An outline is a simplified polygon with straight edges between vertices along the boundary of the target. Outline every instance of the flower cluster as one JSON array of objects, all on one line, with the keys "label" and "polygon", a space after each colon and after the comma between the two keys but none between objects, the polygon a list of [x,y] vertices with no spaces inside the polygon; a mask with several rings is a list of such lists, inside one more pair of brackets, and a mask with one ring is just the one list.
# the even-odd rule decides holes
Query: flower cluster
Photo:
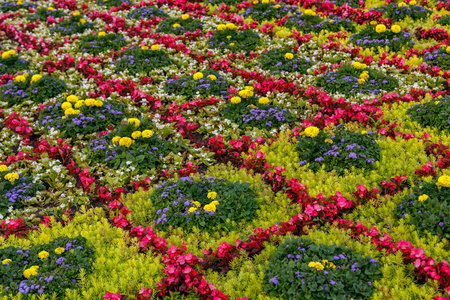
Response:
[{"label": "flower cluster", "polygon": [[289,72],[298,72],[301,74],[307,74],[307,70],[312,67],[312,62],[309,60],[303,58],[299,58],[298,55],[294,55],[292,49],[288,48],[282,48],[270,50],[262,54],[260,58],[260,64],[262,69],[267,70],[273,71],[274,73],[282,71]]},{"label": "flower cluster", "polygon": [[298,7],[294,6],[288,6],[281,3],[276,3],[275,0],[263,0],[255,4],[250,7],[241,14],[246,18],[250,17],[260,22],[267,20],[269,21],[273,19],[281,19],[287,15],[294,12],[298,10]]},{"label": "flower cluster", "polygon": [[115,62],[116,68],[117,71],[121,71],[128,70],[130,74],[146,73],[156,69],[160,69],[167,66],[171,65],[172,61],[167,53],[161,50],[159,44],[155,44],[150,47],[146,46],[143,46],[139,48],[135,47],[131,47],[121,53],[121,57]]},{"label": "flower cluster", "polygon": [[187,15],[187,17],[175,18],[169,18],[164,20],[159,24],[158,31],[164,33],[170,33],[178,35],[182,35],[188,32],[192,33],[198,30],[202,31],[203,27],[203,23],[200,21]]},{"label": "flower cluster", "polygon": [[218,25],[217,29],[209,39],[207,42],[210,48],[217,48],[223,50],[229,50],[234,52],[243,51],[248,52],[257,48],[261,44],[261,40],[259,34],[249,29],[238,30],[238,26],[232,23]]},{"label": "flower cluster", "polygon": [[131,11],[130,12],[127,16],[128,18],[133,19],[140,19],[138,20],[145,19],[151,19],[157,17],[163,18],[167,18],[168,16],[163,10],[157,7],[151,6],[143,6]]},{"label": "flower cluster", "polygon": [[25,60],[26,59],[21,58],[17,55],[15,50],[10,50],[2,53],[0,60],[0,74],[8,73],[9,74],[14,74],[18,71],[28,70],[29,66],[29,61]]},{"label": "flower cluster", "polygon": [[87,21],[85,16],[79,13],[75,12],[70,16],[63,21],[49,28],[50,32],[58,33],[64,36],[68,35],[79,34],[89,29],[94,29],[94,24]]},{"label": "flower cluster", "polygon": [[416,104],[408,109],[409,116],[412,120],[417,122],[423,127],[429,126],[434,127],[440,130],[450,130],[450,98],[447,96],[444,97],[440,96],[433,100],[420,104]]},{"label": "flower cluster", "polygon": [[427,9],[422,6],[418,5],[412,5],[411,2],[407,4],[403,2],[397,3],[390,3],[384,6],[378,7],[373,10],[382,12],[386,17],[395,20],[393,21],[398,21],[403,20],[408,17],[415,21],[426,19],[432,12],[432,10]]},{"label": "flower cluster", "polygon": [[411,33],[400,29],[399,33],[393,27],[389,31],[384,24],[380,24],[375,27],[369,25],[364,28],[350,37],[350,42],[357,46],[370,49],[372,48],[376,49],[379,47],[383,48],[387,46],[390,51],[400,51],[403,49],[409,49],[414,45],[414,41],[412,39]]},{"label": "flower cluster", "polygon": [[101,53],[109,50],[113,50],[118,51],[127,44],[123,36],[113,33],[107,34],[104,32],[100,32],[97,34],[92,34],[84,36],[80,39],[79,51],[89,53],[93,55],[97,55]]}]

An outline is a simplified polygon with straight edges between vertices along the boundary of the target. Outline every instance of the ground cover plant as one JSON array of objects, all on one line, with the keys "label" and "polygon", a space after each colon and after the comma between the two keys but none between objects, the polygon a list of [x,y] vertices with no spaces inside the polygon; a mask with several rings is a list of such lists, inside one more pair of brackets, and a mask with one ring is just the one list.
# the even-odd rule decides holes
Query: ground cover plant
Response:
[{"label": "ground cover plant", "polygon": [[118,300],[181,299],[242,300],[309,299],[400,300],[409,299],[450,300],[449,194],[450,184],[449,44],[450,1],[412,1],[232,0],[160,0],[156,1],[98,0],[2,1],[0,9],[0,300],[101,299]]}]

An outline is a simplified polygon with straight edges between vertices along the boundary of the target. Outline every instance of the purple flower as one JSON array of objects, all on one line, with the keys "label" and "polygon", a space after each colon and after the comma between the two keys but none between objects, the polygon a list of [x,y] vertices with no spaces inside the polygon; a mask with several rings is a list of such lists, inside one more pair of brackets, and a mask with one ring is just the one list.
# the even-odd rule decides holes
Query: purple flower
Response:
[{"label": "purple flower", "polygon": [[274,283],[272,284],[278,285],[278,280],[277,279],[278,275],[274,277],[270,279],[269,278],[269,282]]}]

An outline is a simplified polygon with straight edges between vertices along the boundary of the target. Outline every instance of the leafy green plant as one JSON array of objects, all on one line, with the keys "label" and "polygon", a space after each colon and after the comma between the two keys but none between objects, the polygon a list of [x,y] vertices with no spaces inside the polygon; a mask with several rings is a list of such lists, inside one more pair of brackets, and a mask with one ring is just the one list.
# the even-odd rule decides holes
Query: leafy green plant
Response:
[{"label": "leafy green plant", "polygon": [[295,11],[299,8],[298,7],[292,6],[288,6],[281,3],[265,3],[259,2],[253,5],[245,10],[242,14],[245,18],[251,17],[251,18],[256,20],[260,22],[260,21],[276,19],[281,19],[286,16],[286,15]]},{"label": "leafy green plant", "polygon": [[[300,59],[296,57],[298,55],[294,54],[292,48],[280,48],[270,50],[264,53],[260,56],[260,60],[261,68],[265,70],[270,70],[276,72],[284,71],[287,72],[298,72],[302,74],[307,74],[307,70],[312,66],[312,62],[308,60],[304,59]],[[291,53],[292,57],[289,55]]]},{"label": "leafy green plant", "polygon": [[0,56],[0,74],[8,73],[9,74],[14,74],[18,71],[27,70],[29,67],[30,63],[26,60],[21,58],[17,55],[12,55],[6,58],[1,58]]},{"label": "leafy green plant", "polygon": [[121,53],[121,57],[115,63],[117,71],[121,71],[128,70],[132,74],[146,73],[150,71],[171,65],[173,63],[168,54],[161,50],[142,49],[135,47],[131,47]]},{"label": "leafy green plant", "polygon": [[78,15],[76,16],[72,15],[63,21],[49,28],[50,32],[54,33],[58,33],[62,35],[71,35],[79,33],[83,33],[85,31],[89,29],[93,29],[94,28],[94,24],[86,21],[83,15]]},{"label": "leafy green plant", "polygon": [[28,18],[30,21],[34,21],[38,20],[43,21],[47,21],[48,17],[59,18],[65,16],[66,14],[64,11],[60,10],[50,9],[43,7],[37,10],[35,14],[29,15]]},{"label": "leafy green plant", "polygon": [[10,11],[14,12],[19,10],[22,9],[28,10],[30,8],[35,8],[36,6],[35,4],[31,3],[22,3],[22,1],[18,1],[16,2],[2,2],[2,4],[0,4],[0,11],[4,13],[10,12]]},{"label": "leafy green plant", "polygon": [[109,50],[113,50],[118,51],[127,44],[123,36],[116,34],[112,33],[110,34],[102,35],[90,34],[92,35],[83,36],[80,40],[79,51],[89,53],[93,55],[97,55],[105,51]]},{"label": "leafy green plant", "polygon": [[248,52],[255,49],[261,45],[261,40],[259,34],[255,32],[250,29],[239,30],[227,28],[223,30],[216,30],[213,34],[209,39],[207,43],[212,48],[217,48],[223,50],[229,50],[235,52],[242,52],[240,51]]},{"label": "leafy green plant", "polygon": [[408,49],[412,47],[414,44],[411,33],[404,30],[402,30],[398,33],[388,30],[378,33],[376,31],[374,26],[367,26],[358,32],[352,35],[349,40],[352,43],[363,48],[372,48],[376,49],[379,47],[385,48],[384,47],[388,46],[390,51],[398,52],[402,50],[402,48]]},{"label": "leafy green plant", "polygon": [[130,0],[97,0],[96,3],[100,6],[104,6],[109,9],[113,8],[114,7],[118,7],[122,5],[122,4],[133,5],[133,2]]},{"label": "leafy green plant", "polygon": [[407,5],[409,4],[400,5],[396,3],[390,3],[380,7],[375,8],[374,10],[382,12],[386,17],[394,20],[395,21],[399,21],[409,17],[415,21],[420,20],[426,19],[432,12],[432,10],[427,9],[422,6],[418,5]]},{"label": "leafy green plant", "polygon": [[379,270],[378,262],[369,256],[365,257],[344,246],[335,246],[317,245],[309,239],[297,238],[288,238],[279,246],[277,251],[267,267],[264,279],[265,285],[265,290],[270,296],[285,299],[335,299],[339,300],[350,299],[369,299],[374,292],[373,282],[381,278],[383,273]]},{"label": "leafy green plant", "polygon": [[447,96],[441,98],[437,98],[433,101],[428,102],[415,105],[408,109],[409,115],[410,118],[418,123],[423,127],[429,126],[434,127],[440,130],[450,130],[450,98]]},{"label": "leafy green plant", "polygon": [[423,57],[424,61],[425,62],[430,66],[436,66],[442,69],[443,70],[450,70],[450,55],[448,51],[447,53],[447,48],[439,48],[431,52],[425,53]]},{"label": "leafy green plant", "polygon": [[148,19],[157,17],[166,18],[169,16],[160,8],[153,6],[142,6],[128,13],[127,18],[134,19]]},{"label": "leafy green plant", "polygon": [[194,32],[197,30],[203,30],[203,23],[196,19],[190,17],[186,19],[176,18],[169,18],[162,21],[159,26],[157,30],[158,32],[167,33],[171,33],[177,35],[182,35],[188,32]]}]

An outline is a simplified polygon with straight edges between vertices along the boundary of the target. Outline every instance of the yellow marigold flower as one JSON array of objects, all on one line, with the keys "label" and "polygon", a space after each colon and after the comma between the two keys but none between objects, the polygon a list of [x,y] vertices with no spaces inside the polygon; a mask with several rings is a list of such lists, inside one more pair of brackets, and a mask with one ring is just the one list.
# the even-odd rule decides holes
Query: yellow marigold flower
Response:
[{"label": "yellow marigold flower", "polygon": [[214,205],[208,204],[204,206],[204,210],[207,211],[211,211],[215,212],[216,210],[216,206]]},{"label": "yellow marigold flower", "polygon": [[10,181],[12,185],[13,183],[14,185],[15,180],[19,179],[19,177],[18,173],[16,173],[12,172],[14,173],[9,173],[4,176],[4,179]]},{"label": "yellow marigold flower", "polygon": [[52,7],[48,7],[47,10],[49,11],[53,11],[56,9]]},{"label": "yellow marigold flower", "polygon": [[2,261],[2,264],[8,264],[13,261],[10,259],[6,259]]},{"label": "yellow marigold flower", "polygon": [[391,31],[395,33],[397,33],[401,32],[401,27],[398,25],[394,25],[391,27]]},{"label": "yellow marigold flower", "polygon": [[18,75],[20,76],[16,76],[14,79],[15,82],[24,82],[26,79],[26,77],[22,75]]},{"label": "yellow marigold flower", "polygon": [[94,105],[98,107],[102,107],[103,106],[103,102],[100,100],[95,100]]},{"label": "yellow marigold flower", "polygon": [[196,207],[192,207],[190,208],[189,208],[188,212],[191,213],[197,210],[197,208]]},{"label": "yellow marigold flower", "polygon": [[253,1],[253,4],[258,4],[259,2],[260,1],[257,0]]},{"label": "yellow marigold flower", "polygon": [[409,5],[416,5],[417,4],[416,0],[413,0],[409,2]]},{"label": "yellow marigold flower", "polygon": [[101,36],[106,36],[106,33],[102,31],[103,32],[99,32],[98,35],[98,36],[103,37]]},{"label": "yellow marigold flower", "polygon": [[375,21],[371,21],[370,24],[374,26],[377,25],[377,21],[373,20]]},{"label": "yellow marigold flower", "polygon": [[266,97],[262,97],[257,101],[261,104],[265,104],[269,103],[269,99]]},{"label": "yellow marigold flower", "polygon": [[74,95],[71,95],[69,96],[65,99],[69,102],[76,102],[80,99],[78,97]]},{"label": "yellow marigold flower", "polygon": [[76,102],[74,106],[75,108],[79,108],[83,106],[84,104],[84,100],[80,100]]},{"label": "yellow marigold flower", "polygon": [[251,86],[245,86],[245,88],[243,89],[247,90],[254,91],[254,88]]},{"label": "yellow marigold flower", "polygon": [[326,139],[324,140],[326,143],[333,144],[333,141],[330,139]]},{"label": "yellow marigold flower", "polygon": [[122,137],[119,141],[119,145],[121,146],[130,147],[133,142],[133,140],[131,138],[127,137]]},{"label": "yellow marigold flower", "polygon": [[233,30],[239,28],[233,23],[227,23],[226,26],[228,29]]},{"label": "yellow marigold flower", "polygon": [[37,274],[37,269],[38,271],[39,266],[32,266],[31,268],[27,269],[23,272],[23,274],[25,278],[30,278],[28,277],[33,276]]},{"label": "yellow marigold flower", "polygon": [[253,96],[253,91],[246,89],[239,91],[239,96],[245,99]]},{"label": "yellow marigold flower", "polygon": [[224,24],[220,24],[217,26],[217,30],[222,31],[226,29],[228,27]]},{"label": "yellow marigold flower", "polygon": [[230,35],[229,35],[226,37],[228,40],[231,39],[232,36]]},{"label": "yellow marigold flower", "polygon": [[277,9],[281,7],[281,6],[277,4],[277,5],[274,6],[274,8],[278,8]]},{"label": "yellow marigold flower", "polygon": [[438,182],[437,184],[444,187],[450,187],[450,176],[446,175],[443,175],[438,178]]},{"label": "yellow marigold flower", "polygon": [[147,50],[150,48],[147,46],[142,46],[141,49],[143,50]]},{"label": "yellow marigold flower", "polygon": [[139,127],[141,123],[139,119],[135,118],[130,118],[126,121],[129,123],[131,123],[135,125],[135,127]]},{"label": "yellow marigold flower", "polygon": [[2,53],[2,59],[6,59],[10,57],[11,57],[11,55],[9,51],[5,51],[7,52]]},{"label": "yellow marigold flower", "polygon": [[312,268],[316,268],[318,270],[323,270],[324,268],[324,266],[319,262],[311,262],[307,265]]},{"label": "yellow marigold flower", "polygon": [[212,191],[208,192],[207,197],[207,198],[212,199],[214,200],[217,196],[217,193],[213,191],[211,192]]},{"label": "yellow marigold flower", "polygon": [[304,12],[305,15],[311,16],[315,16],[316,14],[313,10],[309,9],[306,9]]},{"label": "yellow marigold flower", "polygon": [[66,109],[72,108],[72,104],[69,102],[65,102],[63,104],[62,102],[61,108],[64,110],[68,110]]},{"label": "yellow marigold flower", "polygon": [[181,17],[182,20],[186,20],[189,19],[190,15],[188,14],[183,14]]},{"label": "yellow marigold flower", "polygon": [[213,81],[217,80],[217,77],[214,75],[208,75],[208,78]]},{"label": "yellow marigold flower", "polygon": [[59,247],[55,249],[55,253],[59,255],[63,253],[64,251],[65,253],[65,249],[61,247]]},{"label": "yellow marigold flower", "polygon": [[216,200],[213,201],[209,204],[214,205],[219,205],[219,202]]},{"label": "yellow marigold flower", "polygon": [[285,58],[290,60],[293,59],[294,55],[291,53],[286,53],[284,56]]},{"label": "yellow marigold flower", "polygon": [[418,201],[422,202],[428,199],[430,197],[428,195],[424,194],[420,196],[419,195]]},{"label": "yellow marigold flower", "polygon": [[180,24],[179,23],[175,23],[174,25],[173,23],[173,28],[176,28],[180,26]]},{"label": "yellow marigold flower", "polygon": [[144,130],[142,133],[142,137],[147,138],[149,138],[153,136],[153,131],[151,130]]},{"label": "yellow marigold flower", "polygon": [[446,49],[446,52],[449,53],[450,51],[450,47],[449,45]]},{"label": "yellow marigold flower", "polygon": [[49,257],[49,252],[45,251],[40,251],[42,252],[39,252],[38,256],[41,260],[42,259]]},{"label": "yellow marigold flower", "polygon": [[435,101],[435,105],[439,104],[441,102],[439,101]]},{"label": "yellow marigold flower", "polygon": [[235,43],[231,43],[228,45],[233,46],[235,45]]},{"label": "yellow marigold flower", "polygon": [[311,127],[307,127],[304,132],[306,136],[311,137],[316,137],[319,133],[319,128],[318,128],[314,126],[309,126]]},{"label": "yellow marigold flower", "polygon": [[80,14],[80,12],[73,12],[72,15],[75,16],[79,16]]},{"label": "yellow marigold flower", "polygon": [[131,135],[133,139],[136,139],[142,136],[142,135],[141,131],[134,131]]},{"label": "yellow marigold flower", "polygon": [[269,0],[262,0],[261,3],[265,4],[269,3]]},{"label": "yellow marigold flower", "polygon": [[360,132],[363,134],[367,134],[367,131],[363,130],[365,131]]},{"label": "yellow marigold flower", "polygon": [[97,100],[90,98],[86,99],[85,98],[84,102],[86,106],[93,106],[95,105],[95,101]]},{"label": "yellow marigold flower", "polygon": [[358,78],[358,83],[361,84],[363,84],[365,81],[365,79],[361,78],[359,80]]},{"label": "yellow marigold flower", "polygon": [[0,172],[4,172],[8,170],[8,167],[7,166],[2,164],[1,166],[0,164]]},{"label": "yellow marigold flower", "polygon": [[232,97],[230,101],[232,102],[230,103],[237,104],[241,102],[241,98],[239,97]]},{"label": "yellow marigold flower", "polygon": [[200,72],[198,72],[193,75],[194,80],[198,80],[202,78],[203,78],[203,74]]},{"label": "yellow marigold flower", "polygon": [[377,33],[382,33],[386,31],[386,26],[384,24],[381,24],[377,25],[375,29]]},{"label": "yellow marigold flower", "polygon": [[354,68],[359,69],[360,67],[360,63],[358,62],[354,62],[350,65]]},{"label": "yellow marigold flower", "polygon": [[407,6],[407,4],[403,2],[401,2],[398,4],[398,8],[399,7]]},{"label": "yellow marigold flower", "polygon": [[79,21],[81,24],[85,24],[86,22],[86,20],[81,18]]},{"label": "yellow marigold flower", "polygon": [[121,138],[120,136],[115,136],[112,140],[113,145],[114,145],[118,144]]},{"label": "yellow marigold flower", "polygon": [[201,203],[197,201],[191,201],[198,207],[202,206],[201,205]]},{"label": "yellow marigold flower", "polygon": [[160,45],[158,44],[153,45],[151,46],[151,50],[155,51],[160,50]]}]

